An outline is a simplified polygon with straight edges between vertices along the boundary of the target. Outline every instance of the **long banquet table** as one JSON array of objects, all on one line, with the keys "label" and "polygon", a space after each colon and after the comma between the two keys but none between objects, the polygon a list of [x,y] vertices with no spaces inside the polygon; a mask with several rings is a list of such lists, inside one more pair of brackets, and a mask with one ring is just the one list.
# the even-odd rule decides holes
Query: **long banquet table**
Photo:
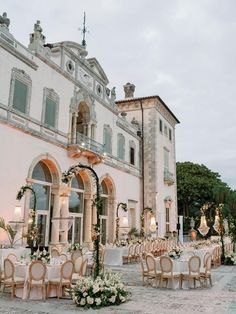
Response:
[{"label": "long banquet table", "polygon": [[123,264],[123,256],[127,255],[128,253],[128,247],[106,247],[105,250],[104,260],[104,264],[108,266],[122,266]]}]

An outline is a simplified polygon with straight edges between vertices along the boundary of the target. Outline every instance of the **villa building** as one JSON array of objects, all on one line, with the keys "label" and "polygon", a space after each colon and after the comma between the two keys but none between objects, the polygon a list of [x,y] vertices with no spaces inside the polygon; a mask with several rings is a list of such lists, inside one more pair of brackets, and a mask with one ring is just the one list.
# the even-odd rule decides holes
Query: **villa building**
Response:
[{"label": "villa building", "polygon": [[[86,46],[70,41],[47,44],[39,20],[35,24],[28,48],[18,42],[10,32],[9,27],[10,22],[6,15],[0,18],[0,130],[1,152],[0,158],[1,188],[1,201],[0,216],[7,221],[24,221],[24,230],[27,230],[29,213],[33,199],[29,190],[21,201],[22,213],[13,212],[16,204],[16,195],[21,186],[28,184],[35,190],[37,203],[36,219],[40,235],[40,244],[46,246],[78,242],[83,243],[91,243],[92,224],[96,222],[96,209],[93,205],[95,189],[94,183],[89,172],[82,170],[66,186],[62,181],[62,173],[72,165],[83,164],[90,165],[96,172],[99,178],[102,193],[101,238],[102,242],[113,242],[115,234],[116,209],[119,202],[127,203],[128,212],[120,211],[121,220],[120,227],[121,235],[133,227],[140,229],[140,216],[144,208],[152,208],[158,225],[158,235],[163,236],[167,232],[176,230],[177,213],[175,155],[175,126],[179,121],[159,96],[134,98],[134,85],[129,83],[125,85],[125,100],[116,101],[115,88],[108,88],[109,81],[99,62],[94,58],[87,58]],[[146,233],[149,233],[150,213],[145,216],[146,226]],[[0,244],[6,240],[4,233],[0,231]]]}]

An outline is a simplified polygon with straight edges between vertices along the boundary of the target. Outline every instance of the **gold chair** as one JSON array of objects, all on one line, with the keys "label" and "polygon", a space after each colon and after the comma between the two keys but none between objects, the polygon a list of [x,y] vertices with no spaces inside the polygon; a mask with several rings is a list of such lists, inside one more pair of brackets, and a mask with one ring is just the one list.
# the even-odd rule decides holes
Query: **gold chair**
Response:
[{"label": "gold chair", "polygon": [[143,259],[142,254],[140,254],[140,260],[141,268],[142,282],[144,286],[144,279],[147,278],[148,278],[148,271],[146,261],[146,259]]},{"label": "gold chair", "polygon": [[207,287],[207,280],[208,278],[211,286],[212,286],[211,270],[211,265],[212,259],[211,255],[206,258],[205,270],[204,272],[200,272],[200,278],[203,279]]},{"label": "gold chair", "polygon": [[60,254],[59,250],[56,248],[52,248],[51,251],[51,257],[54,258],[59,258]]},{"label": "gold chair", "polygon": [[194,284],[194,288],[196,288],[196,280],[199,281],[199,282],[201,286],[200,275],[200,271],[201,261],[200,257],[196,256],[193,256],[189,259],[188,264],[188,272],[183,272],[181,273],[180,286],[182,290],[182,284],[184,280],[188,280],[188,283],[190,289],[190,281],[193,280]]},{"label": "gold chair", "polygon": [[173,272],[173,262],[171,258],[167,256],[161,256],[160,259],[160,265],[161,271],[160,278],[160,284],[161,288],[163,285],[163,280],[166,280],[166,288],[170,279],[172,282],[172,287],[173,289],[173,285],[174,279],[180,279],[181,276],[179,272]]},{"label": "gold chair", "polygon": [[59,299],[63,292],[63,288],[66,287],[71,287],[72,277],[73,272],[74,268],[74,264],[73,261],[69,260],[62,264],[60,274],[60,278],[56,278],[48,281],[48,291],[50,291],[51,286],[56,286],[57,288],[57,298]]},{"label": "gold chair", "polygon": [[81,257],[83,255],[81,251],[82,250],[76,250],[72,252],[71,256],[71,260],[74,261],[79,257]]},{"label": "gold chair", "polygon": [[72,276],[72,283],[74,283],[78,280],[81,275],[81,268],[83,261],[83,256],[81,256],[77,258],[74,262],[74,270]]},{"label": "gold chair", "polygon": [[32,262],[29,267],[29,278],[27,283],[28,285],[28,297],[29,299],[30,295],[31,288],[36,287],[40,287],[42,288],[42,292],[43,300],[45,300],[46,296],[46,283],[45,279],[46,273],[46,266],[42,261],[38,261],[38,260]]},{"label": "gold chair", "polygon": [[133,249],[134,245],[133,244],[129,245],[128,250],[128,251],[127,255],[123,255],[123,264],[125,264],[131,262]]},{"label": "gold chair", "polygon": [[66,254],[65,253],[61,253],[59,257],[60,261],[63,262],[67,261],[67,259],[68,259]]},{"label": "gold chair", "polygon": [[149,281],[149,279],[154,279],[157,287],[157,283],[159,279],[160,281],[161,272],[159,272],[157,271],[156,262],[154,256],[150,253],[146,255],[147,274],[147,281]]},{"label": "gold chair", "polygon": [[217,267],[221,265],[221,248],[222,247],[218,246],[214,248],[213,252],[212,256],[213,255],[212,261],[215,268],[216,267]]},{"label": "gold chair", "polygon": [[15,289],[24,287],[25,279],[20,277],[16,277],[15,274],[15,268],[13,262],[9,259],[8,258],[4,260],[4,276],[3,285],[3,289],[2,294],[7,286],[11,288],[11,294],[13,298],[15,295]]},{"label": "gold chair", "polygon": [[11,253],[7,255],[7,259],[11,260],[13,263],[18,262],[18,258],[17,257],[14,253]]}]

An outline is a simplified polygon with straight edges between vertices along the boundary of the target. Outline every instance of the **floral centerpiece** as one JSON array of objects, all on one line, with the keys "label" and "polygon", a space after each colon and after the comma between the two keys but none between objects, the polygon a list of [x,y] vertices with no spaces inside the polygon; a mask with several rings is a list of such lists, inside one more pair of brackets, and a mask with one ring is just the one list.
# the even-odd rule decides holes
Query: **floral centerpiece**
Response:
[{"label": "floral centerpiece", "polygon": [[202,249],[204,247],[208,247],[212,245],[211,241],[209,240],[201,240],[203,241],[199,241],[193,244],[192,247],[195,249]]},{"label": "floral centerpiece", "polygon": [[49,263],[50,261],[50,256],[49,252],[47,252],[44,248],[43,251],[40,251],[38,250],[31,255],[30,256],[31,261],[35,260],[39,260],[43,262],[44,263]]},{"label": "floral centerpiece", "polygon": [[126,240],[122,239],[120,240],[116,240],[114,243],[116,247],[124,247],[128,245],[130,243]]},{"label": "floral centerpiece", "polygon": [[173,249],[167,253],[170,258],[175,259],[181,258],[180,257],[182,253],[182,250],[178,249],[179,248],[175,248]]},{"label": "floral centerpiece", "polygon": [[72,243],[68,249],[68,252],[71,253],[74,251],[78,250],[82,251],[82,246],[78,243],[74,243],[73,245]]},{"label": "floral centerpiece", "polygon": [[107,306],[112,305],[118,305],[130,299],[131,294],[126,289],[121,279],[121,275],[117,273],[107,271],[98,276],[95,280],[90,277],[80,277],[75,286],[67,291],[68,291],[76,305],[81,307],[88,308],[98,308]]},{"label": "floral centerpiece", "polygon": [[230,254],[227,254],[226,253],[225,258],[224,264],[227,265],[236,265],[236,253],[231,252]]}]

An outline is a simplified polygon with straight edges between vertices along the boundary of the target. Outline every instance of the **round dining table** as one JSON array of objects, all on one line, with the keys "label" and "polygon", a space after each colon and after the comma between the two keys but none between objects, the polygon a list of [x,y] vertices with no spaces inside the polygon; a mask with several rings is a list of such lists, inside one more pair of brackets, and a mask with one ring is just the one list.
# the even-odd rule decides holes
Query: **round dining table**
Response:
[{"label": "round dining table", "polygon": [[[25,279],[25,283],[23,288],[17,288],[16,291],[16,296],[23,299],[24,300],[29,298],[30,299],[43,299],[42,290],[40,287],[33,287],[30,292],[29,296],[29,291],[27,283],[29,278],[29,264],[27,264],[23,262],[24,263],[15,263],[15,276],[20,277]],[[57,264],[53,265],[47,264],[46,267],[46,281],[51,280],[56,278],[60,278],[60,276],[61,264]],[[48,297],[56,297],[56,288],[53,286],[50,287],[49,295],[46,296]]]}]

